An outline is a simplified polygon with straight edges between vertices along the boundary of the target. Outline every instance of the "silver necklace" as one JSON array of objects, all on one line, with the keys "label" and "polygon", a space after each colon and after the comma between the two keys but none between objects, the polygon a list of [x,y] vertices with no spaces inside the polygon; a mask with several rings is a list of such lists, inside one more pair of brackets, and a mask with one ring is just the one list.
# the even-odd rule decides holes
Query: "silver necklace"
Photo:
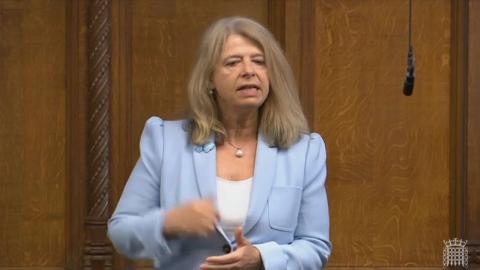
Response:
[{"label": "silver necklace", "polygon": [[236,157],[238,158],[242,158],[245,154],[242,148],[240,147],[238,147],[234,145],[228,140],[227,139],[227,143],[231,146],[236,149],[235,154]]}]

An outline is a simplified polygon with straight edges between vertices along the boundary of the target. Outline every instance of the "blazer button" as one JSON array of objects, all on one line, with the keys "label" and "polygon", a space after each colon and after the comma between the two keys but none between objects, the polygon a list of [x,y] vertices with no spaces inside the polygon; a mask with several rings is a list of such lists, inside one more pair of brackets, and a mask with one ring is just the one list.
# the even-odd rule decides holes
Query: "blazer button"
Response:
[{"label": "blazer button", "polygon": [[227,254],[231,252],[231,249],[229,245],[227,244],[226,244],[222,246],[222,249],[225,254]]}]

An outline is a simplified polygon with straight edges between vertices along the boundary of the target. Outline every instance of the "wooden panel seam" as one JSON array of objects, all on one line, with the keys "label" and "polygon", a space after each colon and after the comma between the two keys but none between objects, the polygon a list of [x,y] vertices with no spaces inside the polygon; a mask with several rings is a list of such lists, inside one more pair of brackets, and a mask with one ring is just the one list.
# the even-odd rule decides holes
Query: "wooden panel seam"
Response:
[{"label": "wooden panel seam", "polygon": [[468,74],[468,111],[467,120],[468,124],[467,131],[467,145],[468,149],[466,165],[467,165],[466,179],[465,210],[465,237],[468,241],[467,245],[469,249],[469,266],[477,269],[480,265],[480,202],[478,195],[480,184],[480,170],[478,164],[480,160],[480,120],[480,111],[478,105],[480,98],[480,74],[476,62],[480,55],[480,22],[479,18],[480,12],[480,0],[469,0],[468,12],[467,16],[468,20],[468,37],[467,41],[468,47]]},{"label": "wooden panel seam", "polygon": [[308,123],[311,129],[314,129],[313,123],[314,123],[314,89],[314,81],[313,79],[315,67],[314,68],[315,62],[314,52],[315,44],[314,39],[315,29],[315,6],[312,0],[301,0],[301,19],[302,17],[301,26],[301,55],[300,74],[299,91],[300,97]]},{"label": "wooden panel seam", "polygon": [[268,0],[268,20],[269,28],[283,49],[285,49],[285,4],[286,6],[285,0]]},{"label": "wooden panel seam", "polygon": [[451,171],[451,191],[450,195],[451,201],[451,218],[450,233],[451,237],[456,237],[463,238],[465,233],[465,194],[466,172],[466,150],[467,107],[465,102],[467,93],[467,67],[467,49],[468,44],[466,41],[468,38],[467,28],[468,18],[468,0],[451,0],[452,27],[451,42],[451,135]]},{"label": "wooden panel seam", "polygon": [[67,121],[66,140],[66,164],[68,179],[65,190],[68,205],[66,214],[67,218],[65,226],[68,234],[66,238],[66,256],[65,260],[67,269],[80,269],[83,243],[82,244],[83,211],[79,211],[79,208],[83,210],[84,200],[84,193],[81,185],[84,181],[78,173],[81,169],[78,160],[82,155],[81,143],[78,142],[82,137],[82,133],[78,130],[80,126],[81,104],[79,90],[79,67],[80,63],[79,58],[79,46],[80,20],[79,16],[80,8],[78,0],[66,1],[66,61],[65,65],[66,73],[66,117]]},{"label": "wooden panel seam", "polygon": [[[111,193],[109,213],[113,213],[118,200],[122,192],[126,180],[127,180],[133,166],[135,153],[132,132],[133,128],[132,109],[132,101],[133,99],[132,86],[132,4],[131,0],[112,2],[112,99],[111,132],[112,136]],[[113,269],[134,269],[134,263],[121,255],[113,251]]]}]

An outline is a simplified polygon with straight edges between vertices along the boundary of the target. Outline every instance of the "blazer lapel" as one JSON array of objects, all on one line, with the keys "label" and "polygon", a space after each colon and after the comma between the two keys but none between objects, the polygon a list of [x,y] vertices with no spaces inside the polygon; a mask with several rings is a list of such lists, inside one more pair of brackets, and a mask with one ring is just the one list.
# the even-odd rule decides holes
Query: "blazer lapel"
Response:
[{"label": "blazer lapel", "polygon": [[270,147],[261,134],[259,135],[255,164],[254,174],[249,209],[243,230],[245,235],[249,232],[259,220],[266,206],[275,178],[276,167],[277,149],[276,147]]},{"label": "blazer lapel", "polygon": [[206,144],[202,145],[195,145],[193,153],[193,160],[195,171],[196,176],[195,178],[200,195],[203,198],[210,198],[216,203],[216,148],[214,142],[213,135]]}]

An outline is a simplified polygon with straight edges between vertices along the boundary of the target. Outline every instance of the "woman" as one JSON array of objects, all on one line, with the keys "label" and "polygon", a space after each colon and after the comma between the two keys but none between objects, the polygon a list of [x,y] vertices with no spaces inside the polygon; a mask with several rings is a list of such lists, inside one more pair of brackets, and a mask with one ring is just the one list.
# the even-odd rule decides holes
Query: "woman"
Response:
[{"label": "woman", "polygon": [[[233,17],[220,20],[211,26],[203,37],[197,61],[190,79],[188,90],[191,109],[191,119],[179,121],[166,121],[153,117],[147,121],[140,143],[140,157],[129,179],[115,212],[109,222],[109,236],[118,251],[132,258],[153,258],[158,269],[318,269],[325,265],[330,254],[328,205],[325,188],[326,168],[326,155],[324,143],[317,133],[308,134],[308,126],[302,111],[291,70],[280,48],[269,31],[258,23],[246,18]],[[194,238],[207,238],[216,233],[216,226],[223,228],[235,250],[228,254],[198,258],[189,253],[193,248]]]}]

